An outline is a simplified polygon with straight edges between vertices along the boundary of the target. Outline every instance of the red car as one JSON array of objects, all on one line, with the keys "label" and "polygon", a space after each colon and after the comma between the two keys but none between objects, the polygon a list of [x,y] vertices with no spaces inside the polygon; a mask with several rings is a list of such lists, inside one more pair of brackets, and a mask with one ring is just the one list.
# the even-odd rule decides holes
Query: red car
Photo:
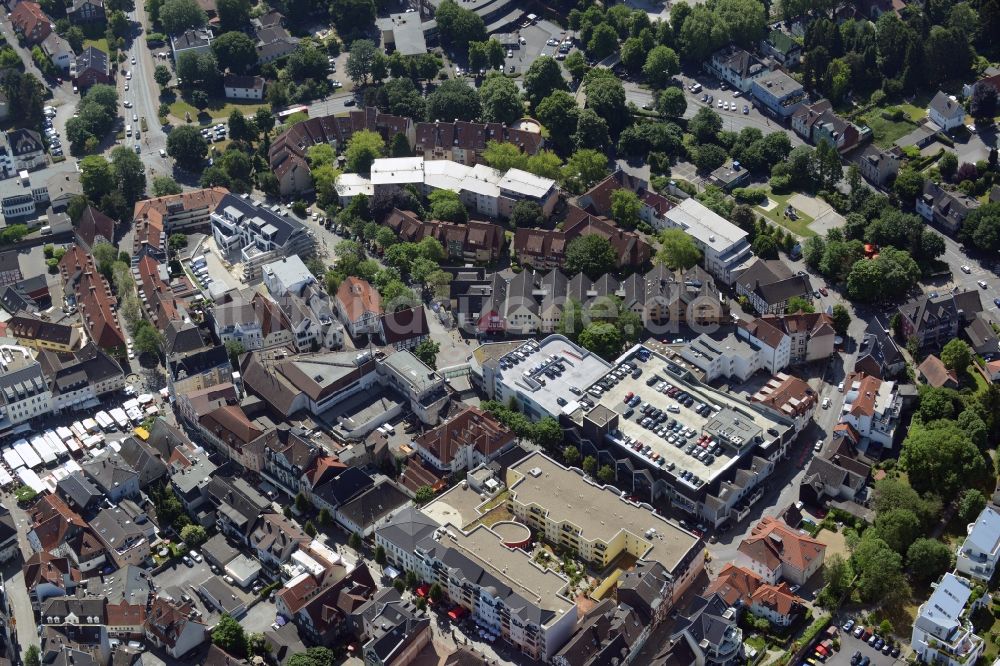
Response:
[{"label": "red car", "polygon": [[819,288],[819,292],[825,297],[829,295],[829,294],[828,290],[824,287],[820,287],[822,288]]}]

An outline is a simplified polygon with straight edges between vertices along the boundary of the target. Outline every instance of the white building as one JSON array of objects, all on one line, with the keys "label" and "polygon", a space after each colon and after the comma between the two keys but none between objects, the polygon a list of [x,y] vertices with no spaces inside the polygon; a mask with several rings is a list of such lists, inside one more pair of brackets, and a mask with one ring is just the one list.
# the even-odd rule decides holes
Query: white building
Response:
[{"label": "white building", "polygon": [[967,530],[968,536],[956,553],[956,571],[987,583],[992,579],[1000,553],[1000,514],[988,505],[978,517],[975,523],[969,524]]},{"label": "white building", "polygon": [[965,110],[961,103],[953,96],[952,97],[939,90],[930,103],[927,113],[930,120],[943,130],[948,131],[964,124]]},{"label": "white building", "polygon": [[213,39],[212,32],[204,27],[197,29],[190,29],[180,34],[174,35],[170,38],[174,61],[176,66],[181,55],[185,53],[193,53],[198,54],[211,52],[211,43]]},{"label": "white building", "polygon": [[720,377],[735,378],[742,382],[746,380],[762,367],[760,350],[750,343],[740,339],[731,333],[725,339],[717,341],[706,334],[701,335],[683,348],[680,356],[704,372],[706,381],[712,381]]},{"label": "white building", "polygon": [[224,86],[225,96],[227,99],[259,101],[263,99],[265,84],[264,78],[259,76],[245,76],[226,74],[224,81]]},{"label": "white building", "polygon": [[687,198],[679,205],[666,212],[665,218],[668,228],[682,228],[694,241],[703,254],[704,268],[717,279],[731,286],[741,271],[749,266],[754,256],[745,231],[715,213],[693,198]]},{"label": "white building", "polygon": [[52,395],[41,366],[28,348],[15,345],[2,345],[0,349],[0,413],[0,431],[49,413],[52,408]]},{"label": "white building", "polygon": [[[985,641],[974,633],[968,614],[971,608],[967,608],[972,592],[972,583],[949,572],[938,582],[928,601],[921,605],[912,628],[911,645],[920,661],[948,666],[961,666],[975,663],[983,653]],[[990,598],[985,594],[978,603]]]},{"label": "white building", "polygon": [[290,293],[300,294],[305,285],[317,282],[315,278],[298,255],[292,255],[262,266],[262,275],[264,283],[273,297],[277,298]]},{"label": "white building", "polygon": [[887,448],[891,448],[902,405],[902,401],[897,392],[895,382],[882,380],[872,376],[856,375],[848,378],[845,384],[845,393],[840,422],[849,424],[862,438],[879,444]]}]

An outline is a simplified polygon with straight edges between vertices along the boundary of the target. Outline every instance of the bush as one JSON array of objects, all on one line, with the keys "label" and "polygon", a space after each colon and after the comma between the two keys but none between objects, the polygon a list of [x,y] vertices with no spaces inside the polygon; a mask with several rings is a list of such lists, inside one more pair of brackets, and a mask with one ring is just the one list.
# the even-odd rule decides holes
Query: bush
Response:
[{"label": "bush", "polygon": [[767,193],[765,189],[761,188],[735,188],[732,193],[737,202],[741,203],[756,204],[763,204],[767,199]]}]

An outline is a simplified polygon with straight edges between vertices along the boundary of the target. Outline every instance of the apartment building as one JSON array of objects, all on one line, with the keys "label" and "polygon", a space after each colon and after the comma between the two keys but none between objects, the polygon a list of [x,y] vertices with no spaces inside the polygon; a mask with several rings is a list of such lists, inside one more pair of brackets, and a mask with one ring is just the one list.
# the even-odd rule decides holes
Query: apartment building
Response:
[{"label": "apartment building", "polygon": [[140,221],[146,221],[156,226],[161,232],[168,235],[176,232],[186,233],[193,231],[208,231],[210,226],[210,216],[229,192],[225,187],[212,187],[179,194],[148,199],[136,202],[133,213],[133,221],[138,225]]},{"label": "apartment building", "polygon": [[924,295],[899,306],[898,311],[901,319],[902,333],[905,340],[915,336],[920,348],[938,349],[957,336],[962,328],[972,322],[983,309],[979,293],[971,290],[954,293],[947,293],[936,296]]},{"label": "apartment building", "polygon": [[735,564],[745,567],[759,576],[766,583],[774,585],[783,580],[795,585],[803,585],[822,567],[825,556],[826,545],[798,531],[791,528],[778,518],[764,517],[753,528],[750,535],[741,542],[738,548]]},{"label": "apartment building", "polygon": [[808,276],[796,274],[781,260],[765,260],[757,258],[738,277],[735,286],[737,295],[745,296],[750,302],[752,308],[759,314],[784,314],[789,300],[795,297],[809,299],[812,293],[812,288]]},{"label": "apartment building", "polygon": [[26,0],[18,3],[10,13],[9,17],[13,31],[30,44],[40,44],[47,36],[53,32],[54,26],[51,20],[37,3]]},{"label": "apartment building", "polygon": [[736,336],[750,343],[757,349],[761,359],[761,366],[773,374],[779,372],[789,366],[818,361],[829,357],[834,351],[836,335],[832,323],[832,317],[824,313],[800,313],[790,315],[769,315],[746,322],[740,322],[736,329]]},{"label": "apartment building", "polygon": [[994,507],[988,505],[980,514],[974,523],[967,525],[967,537],[956,553],[956,571],[971,578],[987,583],[992,580],[1000,554],[1000,515]]},{"label": "apartment building", "polygon": [[902,401],[895,382],[861,374],[849,375],[844,384],[844,400],[840,422],[849,425],[864,441],[876,444],[891,450],[902,407]]},{"label": "apartment building", "polygon": [[267,349],[286,345],[293,342],[292,330],[278,305],[264,294],[256,293],[248,300],[240,296],[206,311],[206,317],[220,343],[224,345],[231,341],[240,343],[248,351]]},{"label": "apartment building", "polygon": [[480,263],[493,263],[499,258],[505,243],[504,231],[502,227],[491,223],[472,220],[465,224],[459,224],[437,221],[422,221],[411,211],[393,210],[386,219],[384,224],[396,232],[400,239],[407,242],[417,242],[429,237],[440,241],[449,258],[467,262]]},{"label": "apartment building", "polygon": [[414,150],[417,155],[421,155],[427,160],[449,160],[472,167],[479,163],[489,141],[494,141],[514,144],[528,155],[534,155],[540,150],[544,142],[540,132],[509,127],[502,123],[481,123],[465,121],[445,122],[416,122]]},{"label": "apartment building", "polygon": [[729,45],[715,52],[705,64],[705,69],[721,80],[727,82],[735,88],[745,93],[749,92],[753,82],[768,73],[768,69],[765,64],[752,54],[741,48],[734,45]]},{"label": "apartment building", "polygon": [[475,407],[467,407],[447,421],[413,439],[411,445],[424,460],[443,473],[455,474],[465,470],[472,470],[480,464],[490,462],[503,453],[513,447],[517,439],[514,433],[486,413]]},{"label": "apartment building", "polygon": [[709,209],[693,198],[688,198],[664,214],[665,227],[682,229],[692,238],[703,255],[703,267],[718,280],[727,285],[732,285],[741,272],[749,266],[753,256],[747,237],[747,233]]},{"label": "apartment building", "polygon": [[949,572],[937,583],[929,599],[919,607],[912,629],[911,646],[919,659],[926,663],[940,664],[944,666],[960,666],[976,662],[985,649],[985,641],[975,633],[969,616],[975,606],[980,605],[990,598],[986,595],[971,603],[972,583],[966,579]]},{"label": "apartment building", "polygon": [[49,413],[52,408],[52,395],[41,365],[35,358],[30,349],[15,345],[0,345],[0,414],[0,430],[7,430],[13,427]]},{"label": "apartment building", "polygon": [[82,410],[93,409],[104,395],[122,390],[125,385],[125,374],[120,364],[110,355],[91,342],[72,352],[45,350],[40,351],[38,358],[45,373],[52,398],[52,410],[57,413],[66,410]]},{"label": "apartment building", "polygon": [[702,371],[707,382],[720,378],[729,378],[743,382],[763,367],[761,349],[752,343],[738,337],[733,332],[720,339],[716,339],[707,334],[701,334],[681,350],[681,357]]},{"label": "apartment building", "polygon": [[80,246],[72,244],[58,264],[65,291],[75,296],[81,318],[90,338],[101,348],[108,350],[125,347],[125,340],[117,319],[117,301],[107,281],[97,268],[92,255]]},{"label": "apartment building", "polygon": [[39,350],[44,349],[69,352],[78,347],[82,339],[80,329],[74,326],[48,321],[32,315],[25,314],[12,316],[7,323],[7,335],[16,338],[19,344]]},{"label": "apartment building", "polygon": [[315,239],[308,231],[303,223],[285,214],[278,214],[274,209],[252,199],[248,195],[236,196],[226,193],[210,215],[212,234],[220,251],[232,261],[242,264],[244,280],[249,281],[259,278],[264,264],[292,255],[309,259],[315,252]]},{"label": "apartment building", "polygon": [[750,91],[753,96],[766,110],[773,117],[783,121],[793,116],[803,102],[806,95],[804,87],[794,79],[781,70],[775,70],[753,80]]},{"label": "apartment building", "polygon": [[595,216],[576,206],[569,205],[561,230],[522,228],[516,229],[513,244],[514,253],[522,264],[542,270],[562,267],[565,261],[565,252],[570,242],[584,235],[598,235],[609,241],[615,253],[617,264],[621,267],[642,267],[652,259],[652,247],[637,233],[619,229],[611,220]]},{"label": "apartment building", "polygon": [[821,141],[825,141],[841,153],[849,151],[870,138],[870,130],[864,131],[843,119],[832,110],[832,103],[825,98],[811,104],[804,104],[796,111],[791,120],[792,129],[804,139],[817,146]]},{"label": "apartment building", "polygon": [[960,231],[965,218],[969,212],[980,205],[978,200],[960,191],[951,191],[945,190],[935,183],[929,180],[924,183],[923,193],[915,200],[915,210],[924,220],[935,225],[947,233],[952,235]]}]

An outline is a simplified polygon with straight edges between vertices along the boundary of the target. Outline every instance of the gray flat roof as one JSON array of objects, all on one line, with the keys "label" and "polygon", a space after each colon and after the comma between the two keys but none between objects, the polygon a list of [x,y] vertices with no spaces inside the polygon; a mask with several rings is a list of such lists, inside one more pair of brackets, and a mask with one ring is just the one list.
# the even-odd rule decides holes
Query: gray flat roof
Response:
[{"label": "gray flat roof", "polygon": [[387,18],[376,21],[380,30],[392,32],[396,50],[403,55],[416,55],[428,52],[424,34],[424,26],[421,22],[419,12],[404,13],[392,14]]}]

